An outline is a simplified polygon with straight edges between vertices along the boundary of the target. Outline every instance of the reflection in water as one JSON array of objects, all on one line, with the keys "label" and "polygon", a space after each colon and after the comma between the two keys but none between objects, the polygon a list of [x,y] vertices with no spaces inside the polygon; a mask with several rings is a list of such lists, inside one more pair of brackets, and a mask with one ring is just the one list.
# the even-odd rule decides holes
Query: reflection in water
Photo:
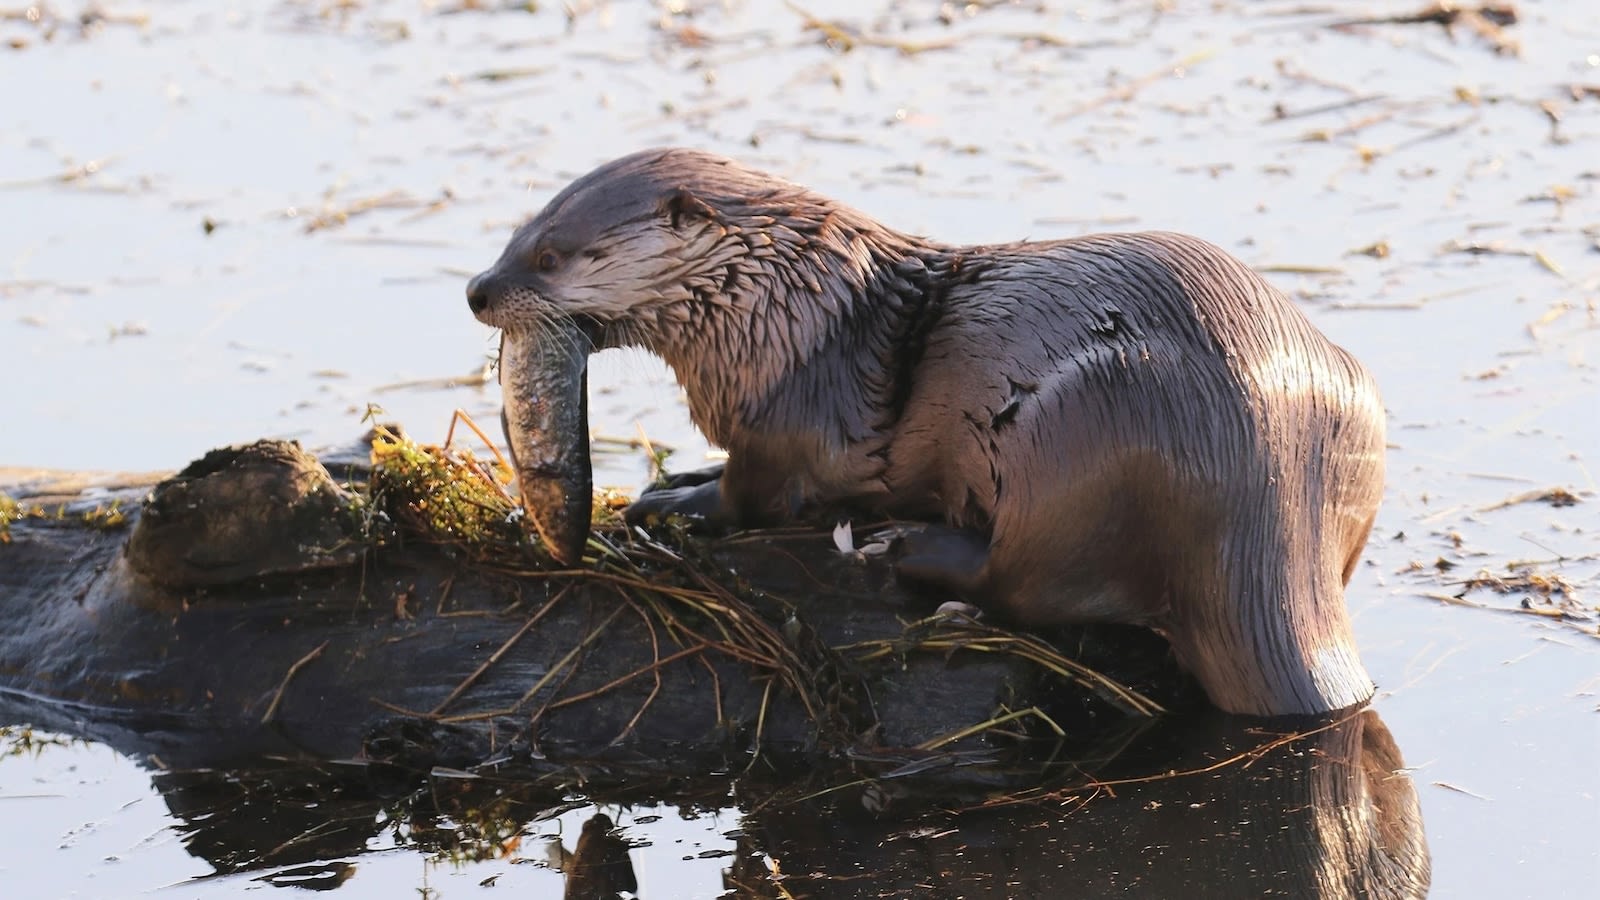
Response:
[{"label": "reflection in water", "polygon": [[[256,871],[264,868],[303,867],[361,852],[383,828],[381,794],[375,791],[364,767],[318,766],[284,766],[248,771],[199,770],[157,773],[151,780],[173,814],[186,824],[180,829],[188,852],[209,862],[221,873]],[[295,875],[276,870],[268,883],[306,887]]]},{"label": "reflection in water", "polygon": [[[849,815],[849,803],[837,804],[838,816],[823,817],[803,808],[775,806],[748,815],[737,865],[728,880],[737,897],[1055,897],[1059,896],[1240,897],[1414,897],[1426,895],[1431,875],[1416,792],[1389,731],[1373,711],[1364,711],[1296,738],[1258,722],[1217,717],[1165,726],[1138,751],[1064,787],[973,807],[954,819],[935,816],[893,822]],[[781,888],[767,872],[782,872]]]},{"label": "reflection in water", "polygon": [[267,875],[260,876],[256,880],[280,887],[295,887],[308,890],[325,891],[333,890],[344,884],[356,871],[356,866],[343,860],[323,864],[294,867],[273,872]]},{"label": "reflection in water", "polygon": [[584,824],[575,850],[564,862],[562,869],[566,877],[564,900],[609,900],[624,892],[633,893],[639,889],[630,857],[628,843],[616,834],[612,820],[604,814],[596,814]]},{"label": "reflection in water", "polygon": [[[1301,727],[1214,715],[1159,723],[1104,763],[1051,764],[1031,788],[955,802],[948,782],[860,781],[847,770],[773,773],[734,782],[734,802],[744,817],[733,861],[723,877],[729,896],[756,898],[1142,896],[1418,897],[1428,892],[1430,864],[1415,791],[1389,731],[1371,710]],[[591,790],[581,802],[552,781],[446,772],[423,775],[372,764],[281,765],[256,770],[164,772],[152,780],[181,825],[187,849],[225,874],[266,871],[257,882],[324,890],[337,889],[360,868],[352,859],[377,844],[398,844],[456,863],[516,856],[529,827],[594,803],[655,803],[702,810],[728,805],[729,779],[594,778],[626,787]],[[566,897],[599,900],[638,892],[629,845],[650,840],[651,829],[617,829],[605,814],[593,813],[572,848],[549,862],[566,875]]]}]

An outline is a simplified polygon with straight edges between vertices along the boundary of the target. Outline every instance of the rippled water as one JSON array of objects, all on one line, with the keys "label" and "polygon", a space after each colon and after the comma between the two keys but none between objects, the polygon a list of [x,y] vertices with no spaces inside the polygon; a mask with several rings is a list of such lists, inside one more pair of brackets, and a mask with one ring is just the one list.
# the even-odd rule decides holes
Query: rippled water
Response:
[{"label": "rippled water", "polygon": [[[0,6],[0,84],[7,86],[0,140],[0,359],[7,360],[0,464],[75,469],[172,469],[213,446],[271,435],[322,445],[350,440],[370,402],[423,438],[439,438],[456,406],[493,423],[498,405],[493,389],[429,385],[480,371],[494,340],[465,310],[463,280],[492,261],[512,227],[571,178],[612,155],[659,143],[690,144],[734,155],[852,202],[895,226],[962,242],[1054,237],[1107,229],[1163,228],[1200,234],[1262,268],[1378,376],[1392,418],[1388,497],[1349,597],[1365,662],[1382,689],[1376,705],[1415,774],[1439,897],[1579,896],[1593,889],[1600,829],[1597,473],[1600,336],[1600,18],[1587,0],[1522,3],[1518,55],[1500,54],[1465,25],[1330,23],[1415,10],[1413,2],[1300,4],[1088,2],[1058,13],[1034,5],[808,4],[810,15],[842,24],[856,40],[827,43],[795,8],[757,3],[543,4],[533,14],[492,3],[261,2],[98,5],[111,16],[81,25],[79,4],[58,4],[34,21]],[[1,875],[24,896],[236,895],[260,873],[222,876],[187,850],[146,768],[96,745],[73,745],[0,759]],[[429,887],[444,896],[526,886],[545,896],[561,883],[553,870],[511,861],[558,830],[572,840],[591,808],[532,825],[521,849],[499,860],[456,865],[376,837],[340,890],[381,897]],[[671,809],[607,809],[631,839],[643,897],[708,897],[720,889],[733,830],[733,812],[682,820]],[[643,354],[606,354],[591,372],[593,432],[628,438],[641,426],[693,465],[703,453],[667,371]],[[1533,581],[1465,593],[1482,610],[1429,598],[1461,594],[1474,573],[1521,561],[1569,584],[1567,619],[1521,613],[1552,609]],[[597,481],[633,485],[644,476],[639,453],[597,458]],[[1578,505],[1504,501],[1556,486],[1578,493]]]}]

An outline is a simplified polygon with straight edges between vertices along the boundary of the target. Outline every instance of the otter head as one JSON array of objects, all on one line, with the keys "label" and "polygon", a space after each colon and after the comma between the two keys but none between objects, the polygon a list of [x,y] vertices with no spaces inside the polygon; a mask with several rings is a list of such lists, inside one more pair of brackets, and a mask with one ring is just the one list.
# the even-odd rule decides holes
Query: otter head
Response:
[{"label": "otter head", "polygon": [[600,166],[562,190],[535,217],[517,229],[497,263],[471,280],[466,291],[470,308],[480,322],[505,329],[537,328],[560,317],[573,317],[588,331],[596,346],[642,345],[653,348],[654,324],[667,318],[686,319],[682,305],[718,292],[726,266],[748,250],[741,242],[729,240],[730,230],[701,196],[724,195],[750,174],[732,161],[700,152],[674,149],[639,152]]},{"label": "otter head", "polygon": [[[920,292],[884,259],[901,256],[911,242],[857,212],[799,186],[708,153],[681,148],[638,152],[603,165],[561,190],[535,217],[517,230],[496,265],[472,279],[467,291],[470,308],[481,322],[509,330],[562,331],[548,326],[568,320],[583,329],[595,348],[638,346],[663,358],[686,391],[691,418],[711,441],[727,448],[762,415],[787,417],[783,423],[763,422],[760,427],[846,429],[835,423],[843,406],[856,405],[844,418],[863,421],[875,415],[865,397],[844,398],[837,387],[785,394],[830,398],[825,409],[769,400],[849,323],[854,335],[866,335],[871,317],[892,318],[902,306],[900,292]],[[866,372],[843,376],[846,381],[875,384],[883,365],[869,359]],[[817,367],[818,377],[834,377],[841,365]],[[870,288],[885,273],[895,284]],[[802,413],[825,422],[796,423]]]}]

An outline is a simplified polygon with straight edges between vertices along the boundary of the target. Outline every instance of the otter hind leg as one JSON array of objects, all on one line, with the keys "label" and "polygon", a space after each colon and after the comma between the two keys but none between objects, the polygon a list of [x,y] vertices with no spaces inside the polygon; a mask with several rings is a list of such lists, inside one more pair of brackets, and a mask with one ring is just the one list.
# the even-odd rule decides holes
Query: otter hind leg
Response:
[{"label": "otter hind leg", "polygon": [[897,575],[907,580],[969,596],[976,594],[982,585],[989,558],[990,546],[988,539],[972,531],[944,526],[931,525],[902,539],[905,552],[896,565]]}]

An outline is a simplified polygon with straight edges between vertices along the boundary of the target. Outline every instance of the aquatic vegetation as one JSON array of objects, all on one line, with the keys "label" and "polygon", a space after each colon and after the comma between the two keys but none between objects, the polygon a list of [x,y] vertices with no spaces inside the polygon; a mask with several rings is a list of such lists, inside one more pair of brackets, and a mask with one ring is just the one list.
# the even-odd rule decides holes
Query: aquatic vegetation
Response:
[{"label": "aquatic vegetation", "polygon": [[110,504],[74,509],[62,504],[51,508],[37,504],[24,503],[4,494],[0,494],[0,544],[11,543],[11,523],[26,519],[34,519],[64,521],[71,518],[88,527],[98,530],[116,530],[128,525],[128,519],[118,500]]},{"label": "aquatic vegetation", "polygon": [[517,558],[538,549],[519,524],[520,510],[500,485],[510,481],[510,471],[501,460],[479,461],[468,449],[423,446],[382,426],[375,429],[372,444],[373,469],[365,496],[372,509],[384,511],[411,536],[457,548],[476,560],[499,556]]},{"label": "aquatic vegetation", "polygon": [[42,731],[23,725],[0,725],[0,759],[25,756],[38,756],[48,748],[81,745],[85,743],[82,739],[64,736]]}]

